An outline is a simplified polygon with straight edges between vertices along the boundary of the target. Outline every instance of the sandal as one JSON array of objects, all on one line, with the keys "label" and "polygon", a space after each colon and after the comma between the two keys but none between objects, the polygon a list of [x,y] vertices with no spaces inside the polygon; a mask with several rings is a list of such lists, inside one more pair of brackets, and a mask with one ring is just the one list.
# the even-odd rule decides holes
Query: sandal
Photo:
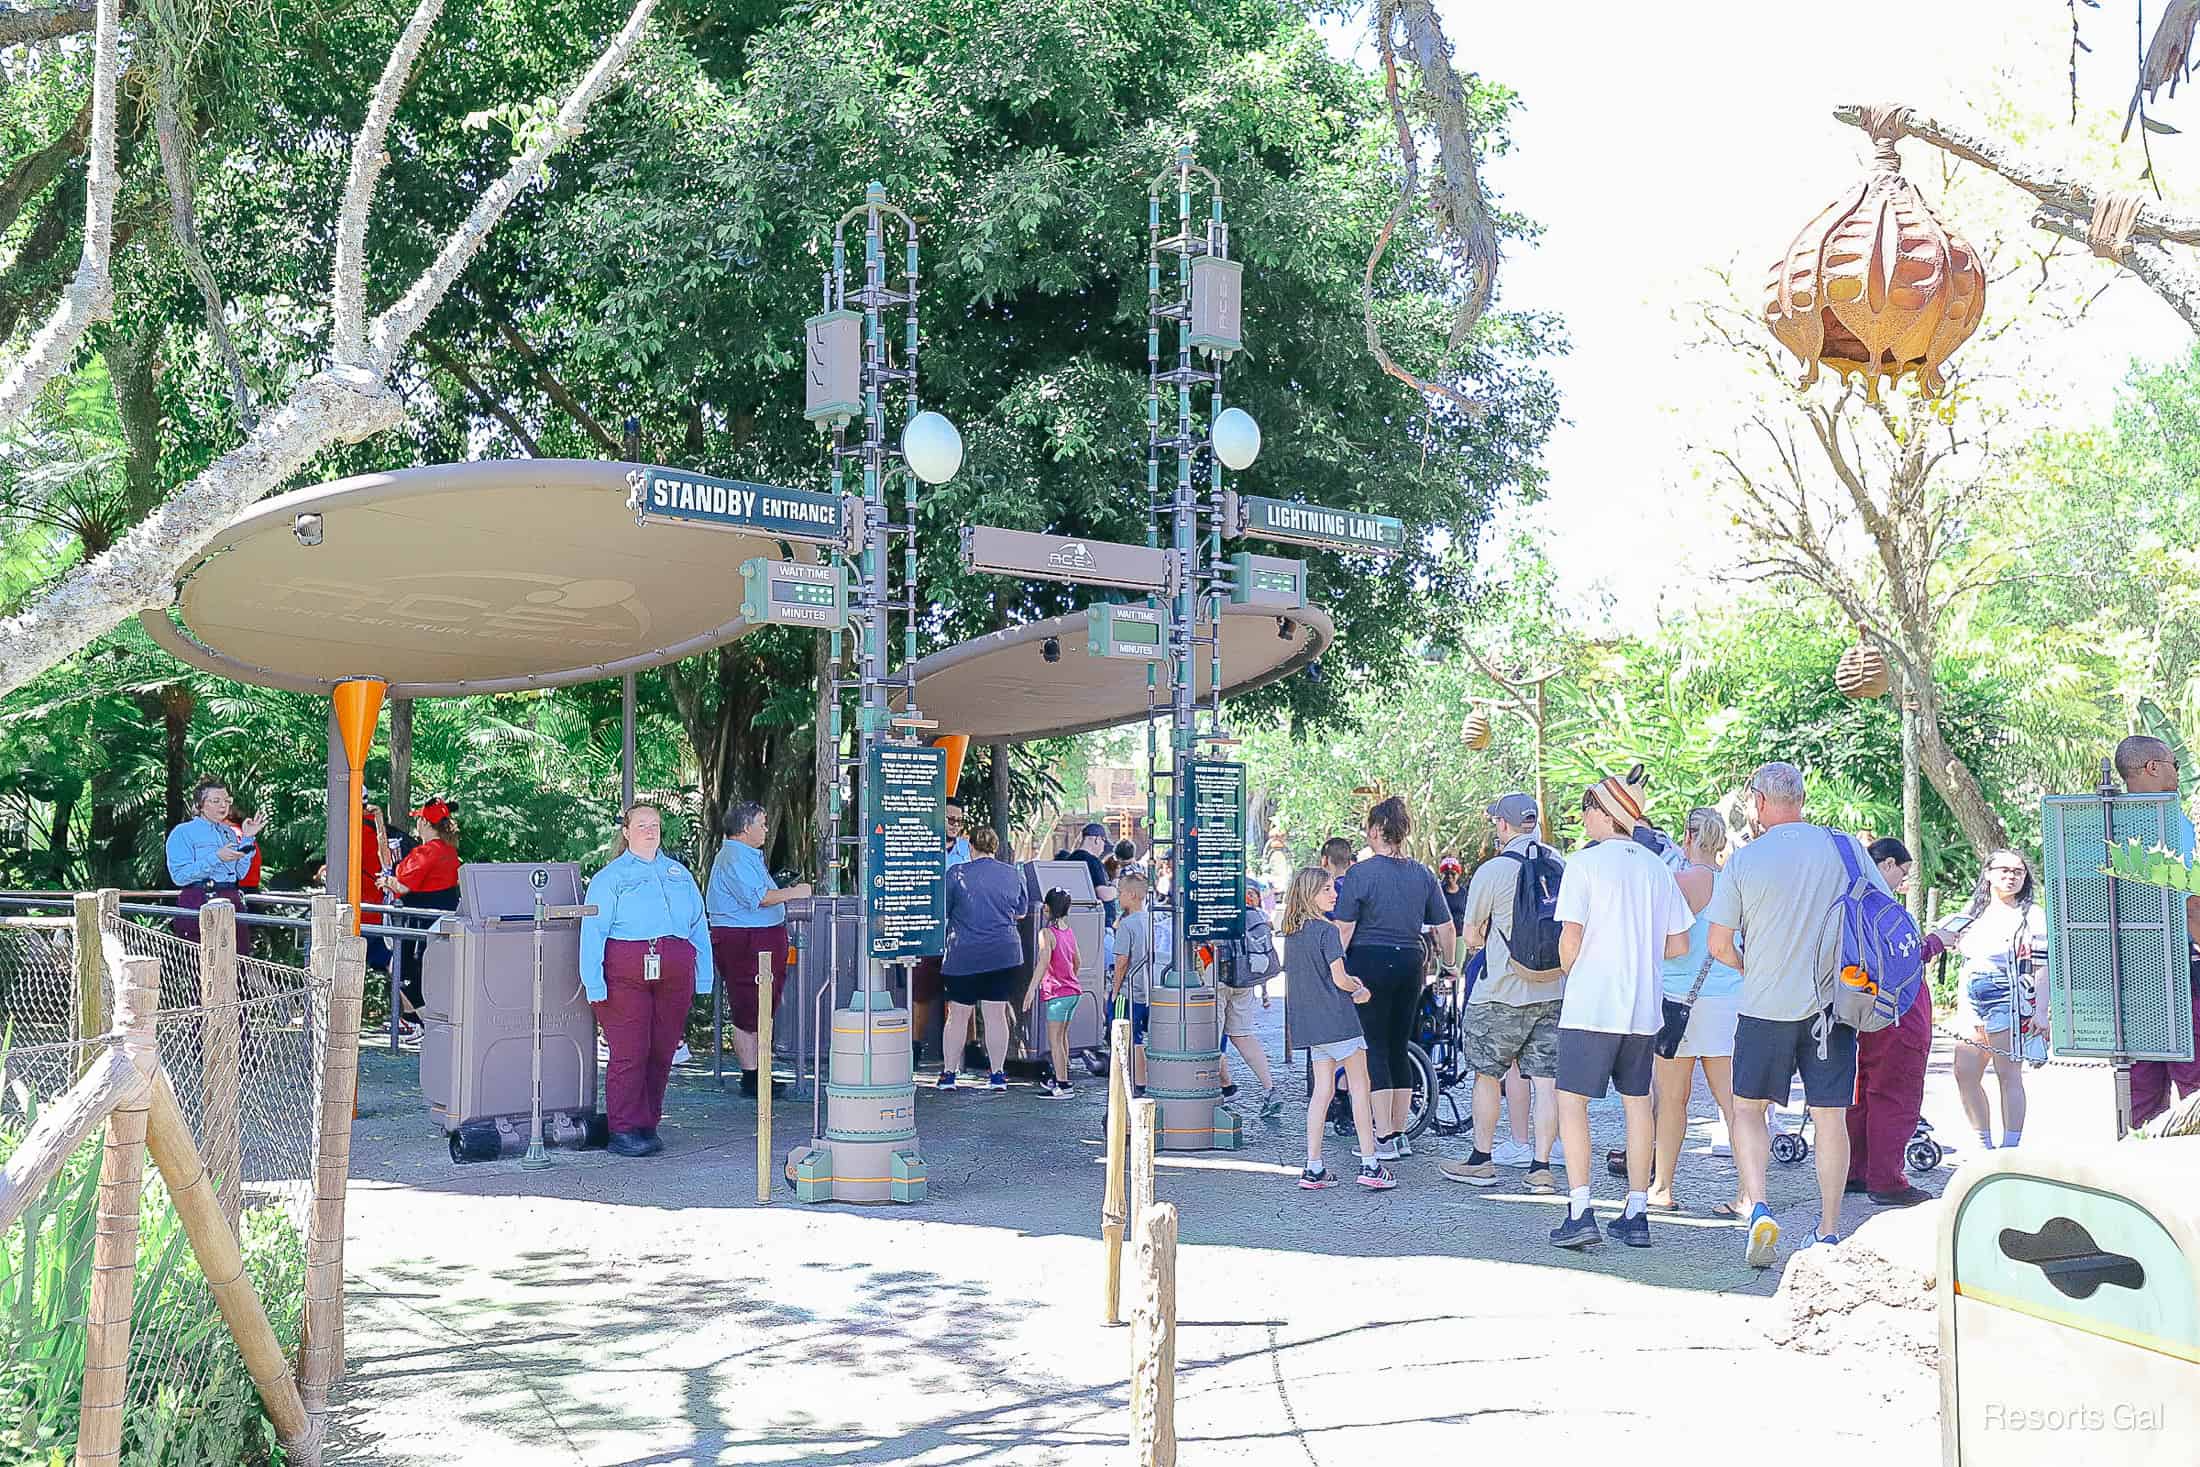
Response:
[{"label": "sandal", "polygon": [[1683,1214],[1687,1212],[1687,1205],[1678,1201],[1665,1203],[1651,1202],[1646,1204],[1648,1211],[1652,1213],[1667,1214]]},{"label": "sandal", "polygon": [[1741,1220],[1747,1215],[1743,1212],[1737,1210],[1731,1202],[1721,1202],[1710,1208],[1710,1214],[1715,1217],[1724,1219]]}]

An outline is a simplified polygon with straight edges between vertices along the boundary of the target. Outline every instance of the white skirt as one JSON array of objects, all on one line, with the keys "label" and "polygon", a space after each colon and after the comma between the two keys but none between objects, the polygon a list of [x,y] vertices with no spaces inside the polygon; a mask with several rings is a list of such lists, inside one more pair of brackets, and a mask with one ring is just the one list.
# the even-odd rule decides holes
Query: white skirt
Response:
[{"label": "white skirt", "polygon": [[1738,1024],[1740,999],[1739,995],[1732,997],[1700,996],[1692,1007],[1689,1022],[1677,1050],[1676,1058],[1728,1058],[1733,1055]]}]

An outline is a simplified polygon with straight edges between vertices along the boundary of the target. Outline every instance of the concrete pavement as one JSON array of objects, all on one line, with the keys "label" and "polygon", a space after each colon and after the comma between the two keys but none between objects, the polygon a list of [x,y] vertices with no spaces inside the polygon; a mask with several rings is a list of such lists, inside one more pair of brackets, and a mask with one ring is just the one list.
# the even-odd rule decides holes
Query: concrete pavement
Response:
[{"label": "concrete pavement", "polygon": [[[369,1052],[354,1154],[347,1377],[333,1461],[362,1464],[904,1463],[1120,1463],[1126,1426],[1127,1331],[1101,1326],[1101,1083],[1059,1103],[1022,1084],[1007,1095],[925,1092],[918,1106],[933,1196],[918,1207],[800,1206],[782,1186],[769,1207],[754,1203],[753,1104],[713,1088],[706,1069],[676,1075],[658,1159],[563,1154],[550,1172],[451,1164],[418,1094],[412,1057]],[[1439,1179],[1435,1145],[1399,1165],[1396,1192],[1298,1192],[1305,1094],[1295,1072],[1281,1123],[1250,1120],[1244,1152],[1161,1158],[1159,1194],[1181,1208],[1177,1419],[1185,1463],[1362,1463],[1442,1453],[1583,1451],[1640,1462],[1775,1451],[1780,1462],[1921,1466],[1938,1460],[1935,1381],[1903,1362],[1789,1352],[1765,1342],[1778,1272],[1747,1269],[1738,1231],[1703,1214],[1733,1189],[1731,1163],[1704,1154],[1714,1112],[1700,1086],[1680,1193],[1693,1215],[1654,1224],[1656,1247],[1562,1254],[1544,1241],[1562,1203],[1507,1183],[1483,1192]],[[2047,1070],[2029,1135],[2086,1130],[2103,1071]],[[1808,1164],[1774,1169],[1770,1186],[1791,1240],[1807,1236],[1816,1199]],[[1927,1108],[1946,1137],[1962,1137],[1942,1047]],[[809,1101],[782,1098],[774,1122],[786,1144],[809,1135]],[[1594,1108],[1597,1148],[1617,1143],[1619,1108]],[[1624,1187],[1598,1168],[1599,1198],[1614,1208]]]}]

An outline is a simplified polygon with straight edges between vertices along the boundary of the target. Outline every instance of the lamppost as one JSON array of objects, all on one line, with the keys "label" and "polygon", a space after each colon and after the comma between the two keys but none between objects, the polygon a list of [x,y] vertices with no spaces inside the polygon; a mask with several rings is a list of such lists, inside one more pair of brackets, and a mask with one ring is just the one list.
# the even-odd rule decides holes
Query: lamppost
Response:
[{"label": "lamppost", "polygon": [[[1234,587],[1233,567],[1223,560],[1224,469],[1243,470],[1259,453],[1260,429],[1242,409],[1224,407],[1222,377],[1226,361],[1241,347],[1241,265],[1231,258],[1220,183],[1186,148],[1149,183],[1147,477],[1150,546],[1165,543],[1173,564],[1167,596],[1169,761],[1164,773],[1155,746],[1162,667],[1148,664],[1149,828],[1160,829],[1155,807],[1162,784],[1168,785],[1173,972],[1156,972],[1149,985],[1148,1094],[1161,1105],[1161,1145],[1168,1149],[1234,1149],[1240,1144],[1239,1118],[1221,1105],[1219,992],[1211,969],[1199,961],[1200,945],[1241,938],[1244,925],[1244,767],[1201,757],[1201,745],[1227,745],[1220,717],[1222,602]],[[1201,731],[1196,681],[1202,645],[1210,668],[1206,728]],[[1209,216],[1196,231],[1191,218],[1195,175],[1208,186]],[[1173,179],[1177,206],[1174,232],[1164,236],[1162,194]],[[1174,431],[1164,431],[1163,390],[1174,389]],[[1173,450],[1176,482],[1164,495],[1160,466]],[[1194,410],[1197,389],[1205,389],[1207,432],[1199,432]],[[1207,452],[1207,483],[1196,484],[1196,459]],[[1176,350],[1165,357],[1162,336],[1173,322]],[[1165,278],[1166,258],[1175,262],[1174,280]]]},{"label": "lamppost", "polygon": [[[944,947],[944,753],[922,745],[915,731],[928,726],[914,704],[917,482],[940,484],[958,472],[963,452],[960,434],[944,415],[921,409],[918,397],[918,250],[916,224],[874,182],[835,226],[832,265],[824,277],[824,310],[807,323],[806,417],[830,436],[832,490],[845,507],[849,621],[856,637],[856,677],[835,680],[827,729],[838,773],[856,775],[860,830],[843,841],[839,799],[829,799],[823,840],[824,940],[831,941],[842,844],[857,846],[858,980],[846,1004],[833,1013],[822,1125],[811,1143],[792,1152],[787,1167],[802,1200],[920,1201],[927,1179],[917,1140],[909,1010],[897,1004],[887,969]],[[886,285],[887,217],[900,221],[905,236],[904,287]],[[842,727],[838,691],[858,693],[854,758],[838,760]],[[861,219],[864,257],[861,288],[849,290],[845,232]],[[887,444],[887,400],[896,385],[906,389],[899,447]],[[886,336],[886,311],[904,306],[902,361],[895,366]],[[892,672],[892,618],[903,617],[902,670]],[[889,513],[888,482],[898,474],[904,486],[898,522]],[[901,586],[892,586],[891,552],[897,538],[902,548]],[[830,667],[841,666],[840,629],[831,629]],[[893,714],[889,699],[896,688],[906,693],[905,713]],[[846,488],[851,465],[861,470],[860,494]]]}]

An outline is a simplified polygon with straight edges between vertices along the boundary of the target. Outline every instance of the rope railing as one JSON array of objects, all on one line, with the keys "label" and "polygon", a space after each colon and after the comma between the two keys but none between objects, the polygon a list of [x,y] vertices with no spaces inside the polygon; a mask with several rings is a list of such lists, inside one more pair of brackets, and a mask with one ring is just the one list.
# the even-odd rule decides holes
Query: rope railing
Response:
[{"label": "rope railing", "polygon": [[[73,1450],[79,1464],[137,1459],[164,1442],[193,1461],[243,1456],[236,1412],[219,1404],[248,1388],[292,1463],[318,1463],[330,1386],[342,1370],[341,1265],[364,949],[334,897],[315,902],[308,968],[237,953],[238,913],[219,900],[198,911],[200,942],[129,920],[116,892],[75,900],[70,919],[0,916],[0,1025],[36,1040],[0,1051],[0,1299],[0,1442],[39,1462]],[[102,979],[84,999],[83,972]],[[111,983],[115,1021],[104,1020]]]}]

